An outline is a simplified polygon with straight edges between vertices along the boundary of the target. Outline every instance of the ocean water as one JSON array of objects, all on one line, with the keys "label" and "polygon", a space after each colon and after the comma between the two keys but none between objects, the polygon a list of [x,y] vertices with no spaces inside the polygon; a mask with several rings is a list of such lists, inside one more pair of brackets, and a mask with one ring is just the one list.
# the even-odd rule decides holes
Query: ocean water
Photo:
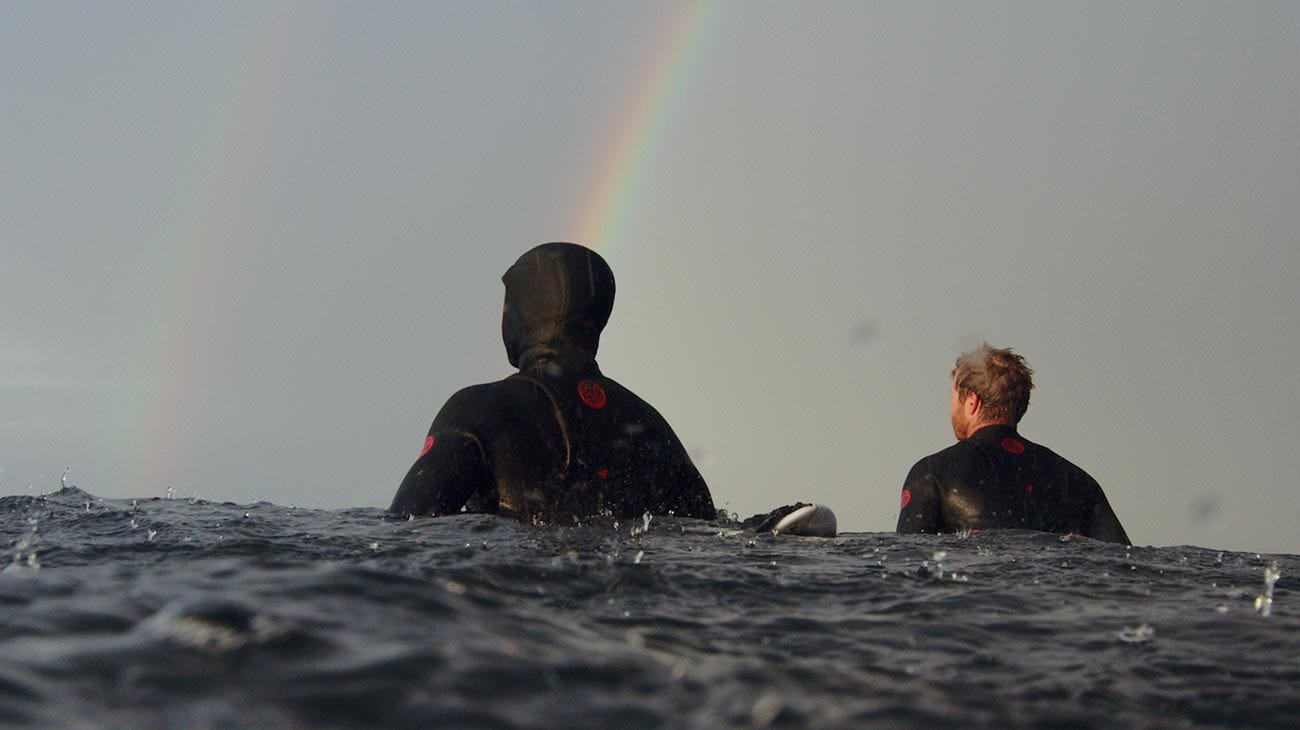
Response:
[{"label": "ocean water", "polygon": [[72,488],[50,495],[0,498],[0,517],[10,556],[0,577],[0,724],[6,727],[121,728],[331,727],[578,728],[864,727],[895,728],[1291,728],[1300,727],[1300,601],[1295,594],[1298,556],[1226,552],[1195,547],[1132,547],[1019,531],[957,536],[899,536],[887,533],[844,534],[832,539],[755,534],[734,523],[656,518],[558,527],[530,525],[483,515],[401,521],[375,508],[332,511],[174,499],[108,500]]}]

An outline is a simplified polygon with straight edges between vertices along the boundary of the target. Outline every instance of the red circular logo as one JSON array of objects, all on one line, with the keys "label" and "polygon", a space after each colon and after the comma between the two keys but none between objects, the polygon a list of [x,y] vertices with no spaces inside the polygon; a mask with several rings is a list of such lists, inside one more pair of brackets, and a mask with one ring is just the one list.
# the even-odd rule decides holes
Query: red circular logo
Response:
[{"label": "red circular logo", "polygon": [[420,456],[421,458],[427,454],[431,450],[435,443],[435,437],[431,435],[427,436],[422,450]]},{"label": "red circular logo", "polygon": [[904,489],[901,495],[901,499],[900,510],[906,507],[910,503],[911,495],[909,490]]},{"label": "red circular logo", "polygon": [[606,394],[603,388],[596,382],[589,380],[580,380],[577,386],[579,395],[584,404],[593,409],[602,409],[606,404]]},{"label": "red circular logo", "polygon": [[1019,455],[1024,453],[1026,448],[1023,442],[1011,437],[1006,437],[1001,442],[1001,446],[1008,452],[1012,454]]}]

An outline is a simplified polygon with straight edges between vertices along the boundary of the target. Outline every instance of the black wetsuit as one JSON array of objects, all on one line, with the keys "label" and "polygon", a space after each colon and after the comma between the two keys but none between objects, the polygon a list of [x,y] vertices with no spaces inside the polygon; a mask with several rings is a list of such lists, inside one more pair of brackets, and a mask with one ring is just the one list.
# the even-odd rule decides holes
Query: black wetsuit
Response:
[{"label": "black wetsuit", "polygon": [[905,481],[897,529],[898,533],[931,533],[994,529],[1027,529],[1064,534],[1074,533],[1106,541],[1130,544],[1127,536],[1098,483],[1086,472],[1047,448],[1027,441],[1010,425],[993,425],[979,429],[972,436],[915,463]]},{"label": "black wetsuit", "polygon": [[466,510],[505,513],[524,518],[563,523],[594,516],[640,517],[644,512],[713,519],[718,516],[706,484],[668,423],[654,408],[620,384],[602,374],[594,359],[600,334],[612,308],[615,287],[612,272],[597,254],[574,244],[546,244],[529,251],[505,273],[506,299],[501,326],[509,360],[520,372],[498,382],[469,387],[454,394],[435,417],[422,453],[401,484],[389,509],[394,512],[421,515],[442,515]]}]

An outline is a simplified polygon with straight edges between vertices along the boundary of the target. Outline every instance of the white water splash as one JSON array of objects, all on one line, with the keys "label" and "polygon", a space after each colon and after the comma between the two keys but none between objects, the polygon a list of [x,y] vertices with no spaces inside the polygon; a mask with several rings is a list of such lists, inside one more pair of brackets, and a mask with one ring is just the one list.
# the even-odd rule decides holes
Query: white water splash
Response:
[{"label": "white water splash", "polygon": [[[630,534],[634,536],[648,532],[652,520],[652,516],[648,511],[643,514],[642,524],[638,525],[633,525],[630,529]],[[618,523],[614,522],[614,528],[617,532],[618,527]]]},{"label": "white water splash", "polygon": [[24,552],[29,550],[32,546],[31,540],[25,537],[17,541],[14,557],[11,563],[0,572],[7,573],[17,573],[27,570],[34,572],[39,571],[41,566],[34,550],[28,552],[24,560]]},{"label": "white water splash", "polygon": [[947,555],[946,551],[939,550],[933,553],[931,557],[935,565],[935,578],[941,580],[944,578],[944,572],[943,561]]},{"label": "white water splash", "polygon": [[1273,562],[1265,568],[1264,575],[1265,590],[1263,595],[1256,597],[1255,602],[1255,609],[1263,617],[1270,617],[1274,599],[1273,596],[1275,584],[1280,577],[1280,571],[1276,562]]},{"label": "white water splash", "polygon": [[1127,627],[1117,633],[1119,639],[1127,643],[1145,643],[1150,641],[1154,638],[1155,632],[1155,628],[1146,623],[1143,623],[1136,627],[1130,628]]}]

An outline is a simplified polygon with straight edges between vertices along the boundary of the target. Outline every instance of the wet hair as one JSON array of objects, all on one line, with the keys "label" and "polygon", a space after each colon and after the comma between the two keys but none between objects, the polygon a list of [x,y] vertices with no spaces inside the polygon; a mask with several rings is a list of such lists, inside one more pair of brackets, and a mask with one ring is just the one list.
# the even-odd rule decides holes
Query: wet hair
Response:
[{"label": "wet hair", "polygon": [[972,392],[979,397],[984,420],[1018,423],[1027,410],[1033,385],[1033,372],[1023,357],[1009,349],[994,348],[984,341],[978,346],[962,353],[956,360],[952,375],[959,397],[964,400]]}]

